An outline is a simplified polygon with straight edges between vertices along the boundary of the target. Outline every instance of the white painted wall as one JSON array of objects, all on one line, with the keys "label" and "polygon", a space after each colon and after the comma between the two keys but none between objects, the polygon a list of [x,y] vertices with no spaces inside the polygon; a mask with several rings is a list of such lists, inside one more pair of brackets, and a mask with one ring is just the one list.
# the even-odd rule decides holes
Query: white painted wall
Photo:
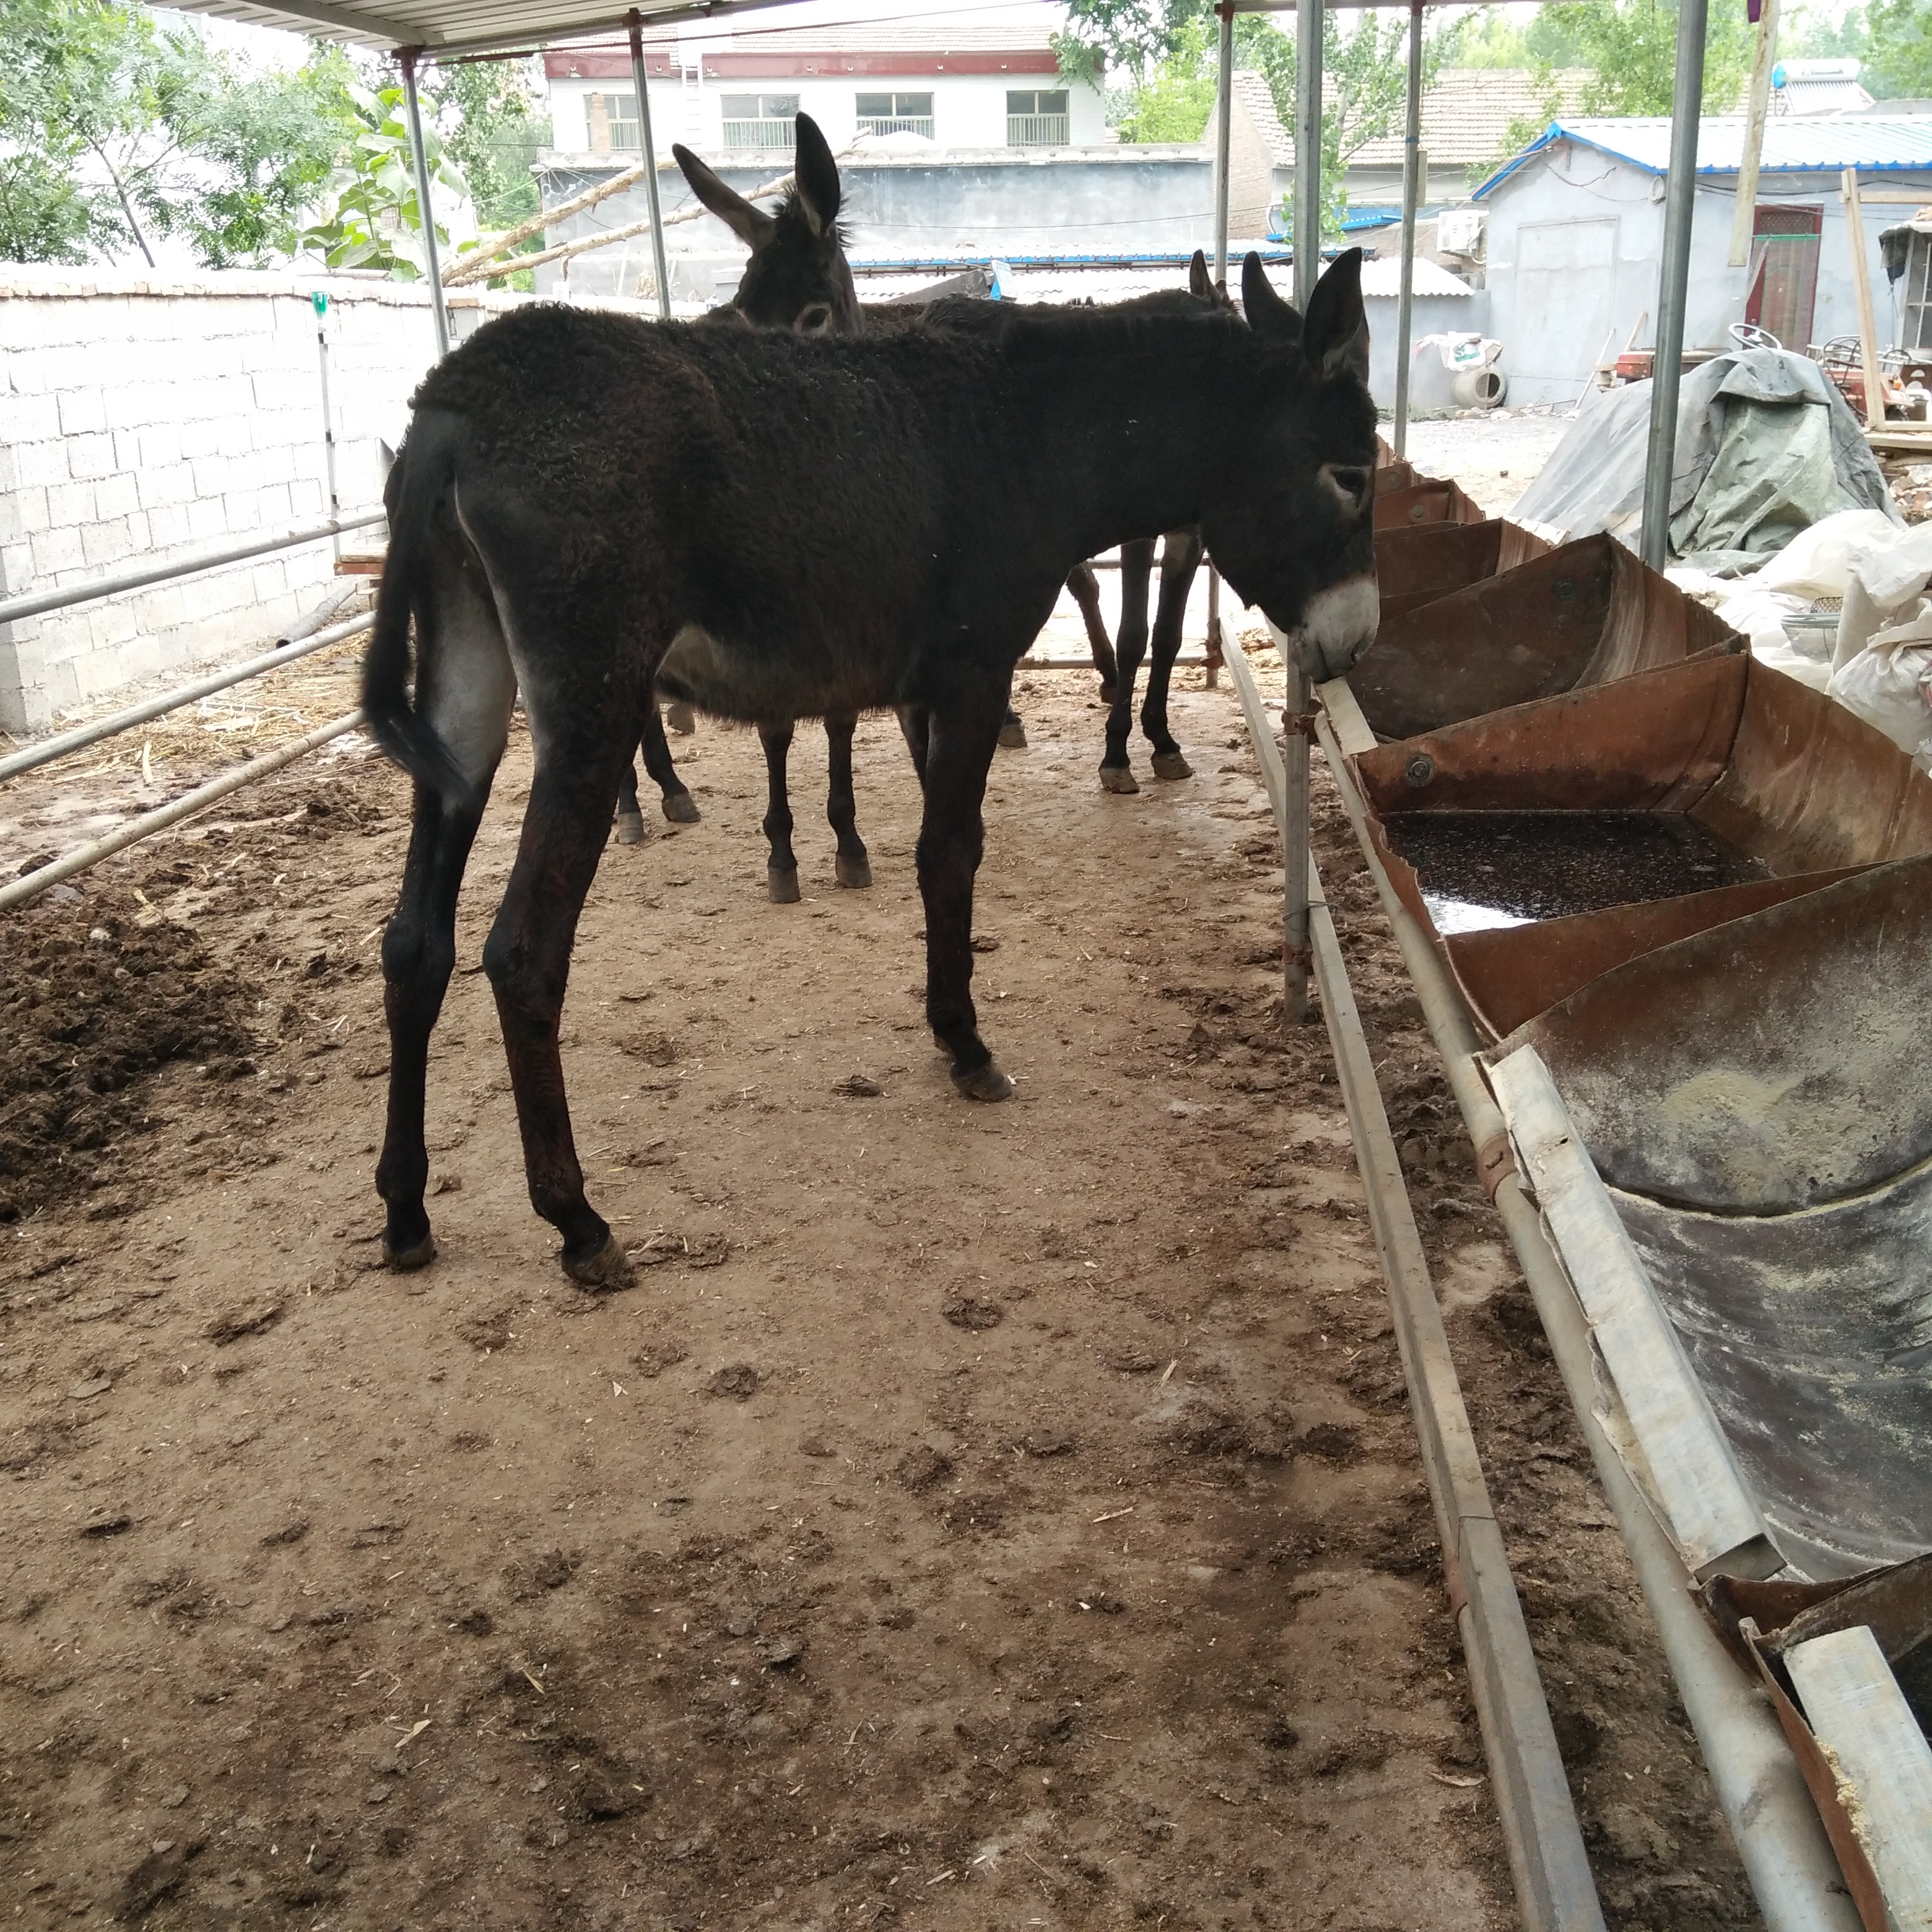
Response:
[{"label": "white painted wall", "polygon": [[[1643,317],[1638,346],[1654,342],[1664,214],[1662,182],[1596,149],[1552,149],[1484,199],[1490,212],[1487,239],[1488,332],[1504,344],[1499,366],[1510,376],[1511,403],[1570,401],[1582,394],[1607,340],[1620,350]],[[1734,176],[1700,184],[1695,204],[1684,340],[1687,348],[1724,346],[1729,324],[1743,320],[1748,269],[1728,266]],[[1813,343],[1859,333],[1846,219],[1834,173],[1763,176],[1759,203],[1822,206],[1822,224]],[[1879,256],[1878,233],[1907,211],[1876,204],[1864,208],[1864,239],[1880,338],[1894,340],[1898,320]],[[1885,175],[1886,186],[1922,190],[1932,202],[1932,170]]]},{"label": "white painted wall", "polygon": [[[19,596],[173,556],[188,556],[326,514],[320,363],[311,290],[326,289],[340,502],[346,512],[380,504],[377,439],[399,440],[410,394],[433,358],[434,340],[425,294],[386,283],[232,272],[164,280],[122,273],[12,266],[0,268],[0,596]],[[14,734],[42,730],[63,712],[132,683],[260,650],[335,582],[328,542],[0,628],[0,726]]]},{"label": "white painted wall", "polygon": [[[860,93],[929,92],[934,96],[934,141],[940,146],[977,148],[1006,146],[1007,91],[1064,88],[1068,92],[1071,146],[1100,145],[1107,139],[1103,101],[1092,86],[1046,74],[983,75],[807,76],[765,80],[705,80],[688,91],[669,79],[650,83],[653,139],[662,154],[678,140],[715,160],[722,148],[722,98],[726,95],[773,93],[797,96],[800,108],[815,119],[836,151],[848,146],[857,135],[856,98]],[[593,92],[630,98],[633,90],[628,80],[553,77],[548,82],[554,146],[562,153],[590,152],[586,101]]]}]

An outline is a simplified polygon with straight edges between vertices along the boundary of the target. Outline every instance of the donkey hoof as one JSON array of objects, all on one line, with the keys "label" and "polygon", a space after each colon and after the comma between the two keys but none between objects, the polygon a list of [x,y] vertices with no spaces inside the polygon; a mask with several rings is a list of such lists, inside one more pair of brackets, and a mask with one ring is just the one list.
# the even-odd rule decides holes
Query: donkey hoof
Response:
[{"label": "donkey hoof", "polygon": [[673,701],[668,705],[664,718],[669,729],[682,735],[692,735],[694,731],[694,716],[691,706],[682,701]]},{"label": "donkey hoof", "polygon": [[694,823],[700,821],[700,811],[688,792],[679,792],[665,795],[662,800],[662,811],[666,820],[675,823]]},{"label": "donkey hoof", "polygon": [[1028,741],[1023,723],[1014,718],[1003,726],[998,735],[998,742],[1000,748],[1012,749],[1027,748]]},{"label": "donkey hoof", "polygon": [[769,896],[772,902],[783,904],[799,902],[801,896],[799,875],[796,868],[768,868],[767,876]]},{"label": "donkey hoof", "polygon": [[868,861],[866,858],[848,859],[843,853],[836,856],[835,874],[836,884],[843,888],[866,889],[872,886],[873,881]]},{"label": "donkey hoof", "polygon": [[433,1234],[426,1230],[421,1237],[406,1246],[398,1247],[394,1245],[387,1234],[383,1238],[382,1250],[385,1264],[396,1272],[412,1272],[427,1266],[435,1258],[436,1250]]},{"label": "donkey hoof", "polygon": [[1180,780],[1193,776],[1191,767],[1181,752],[1177,750],[1172,752],[1157,752],[1153,754],[1150,762],[1153,772],[1156,778],[1165,780]]},{"label": "donkey hoof", "polygon": [[616,842],[622,845],[634,845],[644,842],[647,835],[646,824],[640,810],[621,810],[616,814]]},{"label": "donkey hoof", "polygon": [[1118,687],[1114,685],[1103,682],[1100,688],[1100,702],[1104,706],[1110,708],[1118,702]]},{"label": "donkey hoof", "polygon": [[1100,768],[1100,782],[1103,789],[1118,794],[1129,795],[1137,794],[1139,788],[1130,769],[1128,766],[1112,766],[1104,765]]},{"label": "donkey hoof", "polygon": [[567,1252],[560,1258],[566,1276],[578,1286],[592,1292],[609,1292],[627,1286],[632,1277],[632,1266],[628,1257],[614,1234],[608,1234],[602,1246],[583,1260],[572,1260]]},{"label": "donkey hoof", "polygon": [[970,1072],[952,1076],[956,1090],[964,1098],[988,1103],[1010,1099],[1013,1091],[1012,1082],[994,1063],[990,1060]]}]

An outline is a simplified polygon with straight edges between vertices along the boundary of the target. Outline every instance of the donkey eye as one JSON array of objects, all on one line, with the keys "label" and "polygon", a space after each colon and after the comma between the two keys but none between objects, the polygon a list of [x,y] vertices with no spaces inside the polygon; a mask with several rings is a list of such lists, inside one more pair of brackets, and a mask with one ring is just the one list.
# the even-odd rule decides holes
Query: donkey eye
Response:
[{"label": "donkey eye", "polygon": [[1320,472],[1324,482],[1352,508],[1360,512],[1370,499],[1372,485],[1372,470],[1365,466],[1324,465]]},{"label": "donkey eye", "polygon": [[833,314],[829,304],[820,302],[809,304],[800,311],[794,323],[795,332],[806,335],[820,335],[830,332]]}]

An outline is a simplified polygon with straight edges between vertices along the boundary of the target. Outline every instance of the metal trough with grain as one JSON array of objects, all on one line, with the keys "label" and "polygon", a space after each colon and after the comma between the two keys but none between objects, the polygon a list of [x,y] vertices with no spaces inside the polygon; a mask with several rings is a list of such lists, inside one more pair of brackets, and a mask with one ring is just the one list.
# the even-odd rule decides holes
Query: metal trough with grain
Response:
[{"label": "metal trough with grain", "polygon": [[[1560,1284],[1561,1303],[1538,1298],[1554,1345],[1573,1328],[1566,1376],[1607,1484],[1611,1466],[1667,1537],[1682,1568],[1644,1580],[1768,1922],[1780,1930],[1847,1923],[1788,1797],[1802,1773],[1868,1931],[1932,1923],[1932,781],[1884,737],[1827,699],[1753,662],[1730,632],[1607,538],[1537,551],[1501,526],[1436,525],[1378,534],[1387,615],[1382,637],[1346,682],[1324,687],[1322,737],[1478,1145],[1478,1162],[1532,1276]],[[1765,1685],[1790,1742],[1786,1799],[1768,1802],[1765,1708],[1741,1706],[1712,1630]],[[1712,1629],[1671,1631],[1672,1590],[1705,1583]]]}]

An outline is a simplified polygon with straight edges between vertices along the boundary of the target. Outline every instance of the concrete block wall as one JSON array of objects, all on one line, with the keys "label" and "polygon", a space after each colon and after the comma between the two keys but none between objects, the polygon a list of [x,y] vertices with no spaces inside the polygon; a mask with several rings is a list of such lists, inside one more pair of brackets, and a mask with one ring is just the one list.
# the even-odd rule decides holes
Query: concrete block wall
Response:
[{"label": "concrete block wall", "polygon": [[[397,445],[407,423],[407,399],[434,357],[427,292],[370,279],[227,272],[168,279],[116,272],[0,267],[0,597],[16,596],[230,544],[328,514],[320,357],[312,291],[328,294],[329,391],[338,444],[338,495],[345,512],[380,504],[380,442]],[[0,627],[0,727],[16,735],[43,731],[67,712],[131,685],[256,652],[334,584],[332,546],[326,542]],[[468,295],[454,304],[459,334],[510,298]],[[380,542],[380,527],[345,540],[352,548]]]}]

